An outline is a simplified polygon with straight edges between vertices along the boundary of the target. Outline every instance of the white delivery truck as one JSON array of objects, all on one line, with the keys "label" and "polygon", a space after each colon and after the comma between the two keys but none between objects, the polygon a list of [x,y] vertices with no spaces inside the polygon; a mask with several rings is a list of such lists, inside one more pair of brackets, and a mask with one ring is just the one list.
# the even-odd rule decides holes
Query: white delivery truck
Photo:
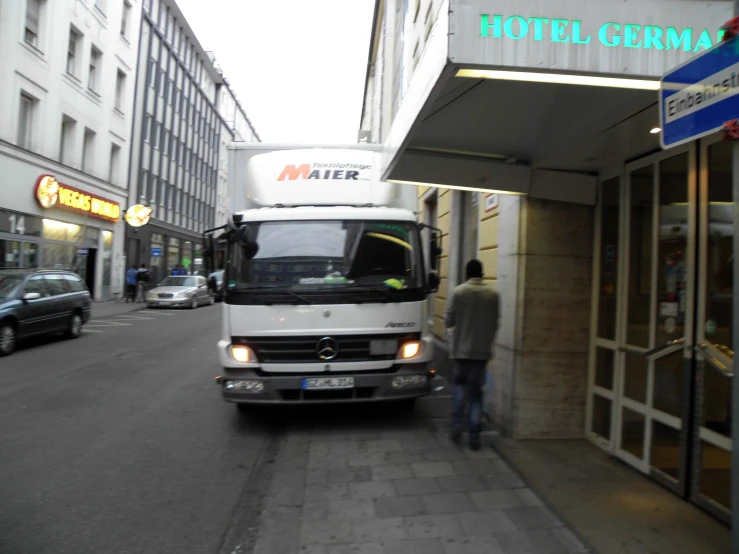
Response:
[{"label": "white delivery truck", "polygon": [[[231,152],[230,178],[234,178],[233,204],[247,207],[232,212],[226,225],[204,232],[206,258],[212,272],[217,259],[223,260],[223,320],[218,352],[222,373],[216,379],[225,400],[236,403],[241,411],[254,404],[411,401],[430,392],[432,348],[432,336],[427,319],[428,297],[439,288],[436,268],[441,251],[439,231],[419,224],[402,186],[376,180],[379,152],[353,148],[270,148],[262,144],[252,147],[242,145]],[[414,189],[409,197],[417,202]]]}]

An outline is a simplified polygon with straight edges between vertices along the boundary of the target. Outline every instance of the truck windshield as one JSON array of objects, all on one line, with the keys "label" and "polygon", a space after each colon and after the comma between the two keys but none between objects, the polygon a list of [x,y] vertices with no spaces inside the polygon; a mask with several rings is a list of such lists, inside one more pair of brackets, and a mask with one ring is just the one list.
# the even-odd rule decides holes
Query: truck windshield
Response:
[{"label": "truck windshield", "polygon": [[414,222],[402,221],[284,221],[249,223],[249,235],[257,253],[252,257],[246,255],[241,244],[232,245],[229,258],[228,291],[274,288],[288,289],[302,294],[314,291],[339,290],[356,291],[376,288],[390,291],[397,290],[419,289],[423,283],[422,263],[418,227]]}]

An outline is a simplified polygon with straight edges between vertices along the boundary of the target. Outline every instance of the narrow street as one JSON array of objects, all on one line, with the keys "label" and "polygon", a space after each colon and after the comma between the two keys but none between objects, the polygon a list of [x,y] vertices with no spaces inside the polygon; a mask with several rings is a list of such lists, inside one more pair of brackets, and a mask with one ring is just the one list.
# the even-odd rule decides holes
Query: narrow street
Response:
[{"label": "narrow street", "polygon": [[384,405],[340,406],[259,410],[246,417],[221,400],[212,377],[218,373],[214,352],[221,306],[191,311],[138,311],[93,319],[80,340],[50,339],[23,346],[17,353],[3,360],[0,375],[0,539],[1,554],[72,553],[76,554],[251,553],[267,554],[328,553],[544,553],[567,554],[585,550],[490,447],[476,454],[454,446],[446,440],[445,425],[449,407],[448,388],[418,403],[413,411]]}]

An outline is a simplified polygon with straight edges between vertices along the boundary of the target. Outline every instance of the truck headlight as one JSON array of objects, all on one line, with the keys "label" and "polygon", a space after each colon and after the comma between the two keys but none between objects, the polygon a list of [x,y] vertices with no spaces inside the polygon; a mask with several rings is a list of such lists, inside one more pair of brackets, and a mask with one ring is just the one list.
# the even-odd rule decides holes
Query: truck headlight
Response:
[{"label": "truck headlight", "polygon": [[252,350],[248,347],[244,345],[231,345],[231,355],[237,362],[244,363],[254,362],[256,358]]},{"label": "truck headlight", "polygon": [[421,343],[418,341],[411,341],[403,344],[400,349],[399,356],[402,359],[409,359],[414,357],[418,355],[421,349]]}]

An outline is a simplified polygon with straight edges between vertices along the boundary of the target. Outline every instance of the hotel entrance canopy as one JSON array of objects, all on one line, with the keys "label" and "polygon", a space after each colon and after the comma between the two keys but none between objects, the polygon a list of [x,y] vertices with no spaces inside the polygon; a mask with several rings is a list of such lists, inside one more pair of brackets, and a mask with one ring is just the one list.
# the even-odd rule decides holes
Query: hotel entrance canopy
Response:
[{"label": "hotel entrance canopy", "polygon": [[601,170],[659,149],[657,104],[660,75],[721,40],[720,27],[733,16],[734,1],[645,0],[444,0],[421,22],[425,14],[415,15],[419,24],[406,26],[400,74],[407,85],[401,85],[398,106],[384,144],[383,171],[385,179],[401,182],[524,193],[534,197],[585,203],[594,202],[597,174]]}]

